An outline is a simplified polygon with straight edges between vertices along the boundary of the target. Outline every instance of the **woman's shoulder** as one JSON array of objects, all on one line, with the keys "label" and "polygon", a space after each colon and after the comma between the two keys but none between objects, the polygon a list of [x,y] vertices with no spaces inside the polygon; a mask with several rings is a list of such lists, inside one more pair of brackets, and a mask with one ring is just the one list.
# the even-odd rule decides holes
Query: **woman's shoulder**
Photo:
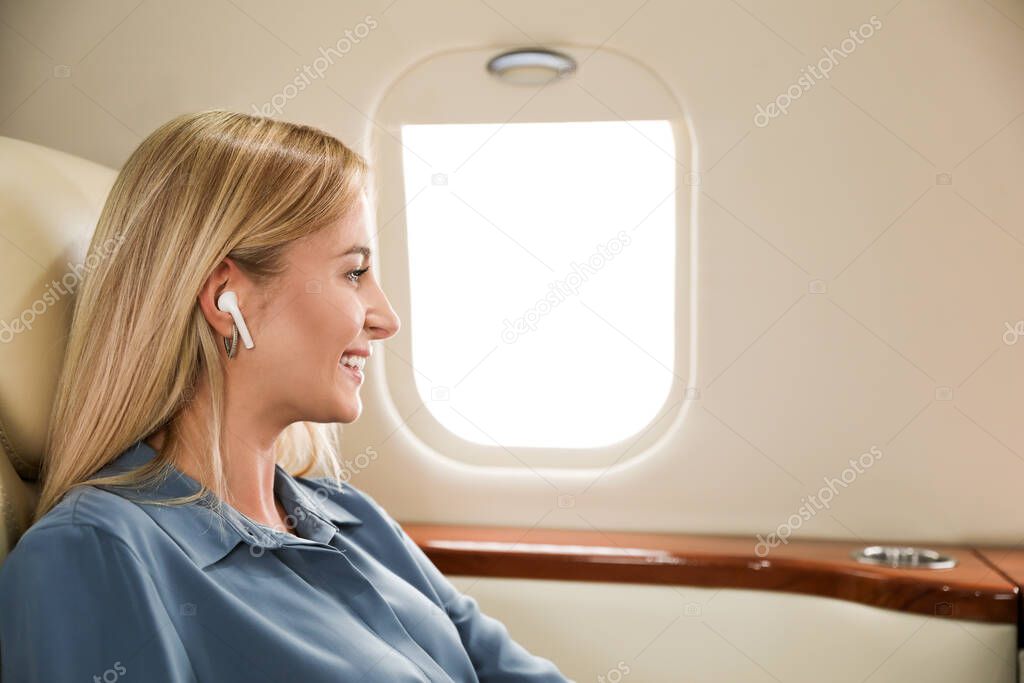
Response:
[{"label": "woman's shoulder", "polygon": [[85,484],[73,488],[49,511],[26,532],[58,529],[69,526],[74,527],[88,526],[127,541],[131,531],[138,528],[140,522],[144,522],[148,517],[139,504],[120,494],[103,487]]},{"label": "woman's shoulder", "polygon": [[135,555],[133,545],[137,544],[138,529],[145,528],[144,521],[150,519],[134,503],[114,493],[89,485],[83,485],[71,490],[52,508],[22,534],[0,567],[0,587],[4,584],[4,577],[16,570],[31,570],[54,563],[73,562],[84,553],[91,552],[97,546]]}]

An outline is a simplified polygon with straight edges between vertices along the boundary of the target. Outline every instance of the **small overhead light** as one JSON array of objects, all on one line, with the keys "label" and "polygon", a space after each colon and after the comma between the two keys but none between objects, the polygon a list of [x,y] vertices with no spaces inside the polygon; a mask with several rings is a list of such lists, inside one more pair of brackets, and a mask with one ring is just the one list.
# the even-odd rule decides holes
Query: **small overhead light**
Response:
[{"label": "small overhead light", "polygon": [[576,71],[576,62],[572,57],[558,52],[541,48],[526,48],[505,52],[491,59],[486,66],[488,71],[506,82],[523,85],[541,85],[570,75]]}]

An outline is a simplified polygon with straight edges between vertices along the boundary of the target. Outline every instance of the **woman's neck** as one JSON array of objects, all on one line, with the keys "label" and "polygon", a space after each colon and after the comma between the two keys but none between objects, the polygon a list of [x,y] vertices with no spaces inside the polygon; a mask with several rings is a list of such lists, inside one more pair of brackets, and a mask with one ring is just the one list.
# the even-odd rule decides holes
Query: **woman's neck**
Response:
[{"label": "woman's neck", "polygon": [[[225,465],[226,486],[232,498],[231,506],[255,522],[280,531],[295,534],[295,529],[288,524],[290,519],[282,503],[274,494],[275,463],[272,451],[263,451],[257,454],[240,449],[241,443],[232,443],[229,438],[228,449],[222,452]],[[203,482],[202,468],[197,461],[197,450],[186,446],[180,450],[181,454],[175,467],[196,481]],[[166,431],[162,429],[144,440],[158,452],[166,441]]]}]

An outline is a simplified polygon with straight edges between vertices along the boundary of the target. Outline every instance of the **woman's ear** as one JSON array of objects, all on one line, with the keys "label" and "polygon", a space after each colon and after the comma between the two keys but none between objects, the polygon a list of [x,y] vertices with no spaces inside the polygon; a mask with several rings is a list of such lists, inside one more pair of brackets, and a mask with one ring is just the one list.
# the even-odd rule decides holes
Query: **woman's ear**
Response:
[{"label": "woman's ear", "polygon": [[214,269],[201,288],[197,296],[198,303],[207,321],[217,334],[222,337],[228,337],[232,336],[233,317],[229,311],[218,309],[217,300],[224,291],[230,290],[235,292],[240,310],[245,308],[245,303],[252,290],[248,280],[231,258],[225,257]]}]

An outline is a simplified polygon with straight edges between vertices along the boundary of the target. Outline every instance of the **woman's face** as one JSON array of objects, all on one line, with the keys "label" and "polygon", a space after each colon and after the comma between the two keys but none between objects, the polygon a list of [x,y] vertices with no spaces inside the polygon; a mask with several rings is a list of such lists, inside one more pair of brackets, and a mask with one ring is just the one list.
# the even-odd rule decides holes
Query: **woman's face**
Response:
[{"label": "woman's face", "polygon": [[[359,393],[363,375],[369,374],[378,363],[367,363],[362,373],[340,363],[343,355],[376,353],[370,342],[391,337],[400,329],[400,321],[378,283],[367,254],[370,242],[369,221],[372,217],[364,194],[351,214],[318,232],[298,241],[286,251],[288,267],[259,311],[258,320],[249,325],[255,348],[246,350],[239,340],[238,356],[228,361],[230,365],[245,355],[249,361],[244,390],[258,392],[253,401],[268,411],[267,420],[278,421],[353,422],[363,410]],[[240,301],[241,311],[246,314],[245,303]]]}]

